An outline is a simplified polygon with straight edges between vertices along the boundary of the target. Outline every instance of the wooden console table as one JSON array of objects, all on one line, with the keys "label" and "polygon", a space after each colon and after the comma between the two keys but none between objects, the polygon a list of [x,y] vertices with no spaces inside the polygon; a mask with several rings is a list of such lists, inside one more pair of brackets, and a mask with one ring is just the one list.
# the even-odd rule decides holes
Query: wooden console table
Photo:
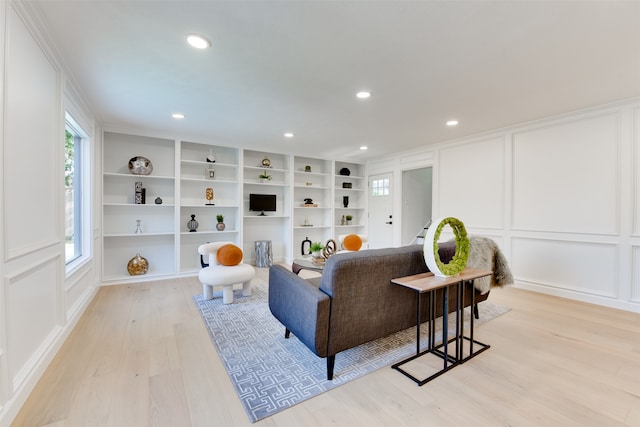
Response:
[{"label": "wooden console table", "polygon": [[[474,340],[474,315],[470,316],[469,336],[464,336],[464,284],[492,274],[492,271],[471,268],[467,268],[458,275],[449,277],[439,277],[430,272],[390,280],[394,284],[406,287],[415,291],[417,295],[416,324],[416,354],[393,365],[392,368],[398,370],[421,386],[456,366],[466,361],[491,347],[490,346]],[[425,379],[419,379],[405,370],[401,366],[428,353],[436,355],[443,360],[443,367]],[[429,293],[428,336],[428,345],[426,350],[420,351],[421,301],[424,293]],[[443,306],[442,339],[440,344],[435,345],[435,292],[439,289],[443,289]],[[452,286],[456,289],[456,311],[455,336],[448,340],[449,290]],[[465,357],[463,351],[465,339],[469,342],[469,355]],[[455,340],[455,354],[449,354],[448,345]],[[475,303],[475,291],[472,291],[471,308]],[[477,347],[474,352],[474,343]]]}]

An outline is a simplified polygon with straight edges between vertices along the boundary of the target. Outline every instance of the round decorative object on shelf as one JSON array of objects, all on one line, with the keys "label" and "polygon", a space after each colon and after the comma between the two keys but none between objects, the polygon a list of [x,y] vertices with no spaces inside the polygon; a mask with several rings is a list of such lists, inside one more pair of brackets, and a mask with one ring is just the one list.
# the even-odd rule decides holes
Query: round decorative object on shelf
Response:
[{"label": "round decorative object on shelf", "polygon": [[146,258],[142,257],[138,252],[135,257],[134,257],[128,262],[127,267],[128,273],[133,276],[134,275],[143,275],[148,272],[149,264]]},{"label": "round decorative object on shelf", "polygon": [[155,200],[155,204],[159,204],[158,205],[163,203],[163,199],[162,201],[161,197],[157,197]]},{"label": "round decorative object on shelf", "polygon": [[343,176],[350,176],[350,170],[348,168],[344,167],[345,168],[340,169],[339,174]]},{"label": "round decorative object on shelf", "polygon": [[217,222],[219,223],[216,223],[216,229],[219,231],[224,231],[226,227],[225,223],[221,222]]},{"label": "round decorative object on shelf", "polygon": [[187,226],[190,232],[196,232],[199,225],[198,221],[195,219],[196,215],[195,214],[191,214],[191,221],[190,219],[187,223]]},{"label": "round decorative object on shelf", "polygon": [[[450,217],[444,217],[434,220],[428,229],[424,239],[424,245],[423,249],[425,261],[429,269],[435,276],[444,277],[454,276],[460,273],[466,266],[469,254],[469,240],[463,222],[456,218]],[[445,225],[449,225],[452,229],[455,238],[456,248],[454,256],[448,264],[444,264],[440,259],[438,241],[441,231]]]},{"label": "round decorative object on shelf", "polygon": [[129,160],[128,165],[130,172],[135,175],[150,175],[153,170],[153,166],[150,160],[142,156],[135,156]]},{"label": "round decorative object on shelf", "polygon": [[270,160],[266,155],[262,161],[261,160],[261,165],[264,167],[271,167],[271,163]]}]

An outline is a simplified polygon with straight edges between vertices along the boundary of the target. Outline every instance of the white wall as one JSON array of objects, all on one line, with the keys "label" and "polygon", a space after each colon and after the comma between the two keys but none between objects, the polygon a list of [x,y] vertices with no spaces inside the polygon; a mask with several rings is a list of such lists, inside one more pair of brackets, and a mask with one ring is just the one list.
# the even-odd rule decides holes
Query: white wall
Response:
[{"label": "white wall", "polygon": [[[518,287],[622,309],[640,312],[640,117],[640,100],[634,99],[499,130],[454,141],[450,141],[368,163],[369,173],[392,169],[396,175],[416,166],[434,166],[433,189],[433,216],[454,216],[462,219],[469,233],[484,235],[496,240],[509,259]],[[394,205],[401,209],[401,200]]]},{"label": "white wall", "polygon": [[2,166],[0,177],[0,277],[0,416],[0,426],[8,426],[54,356],[95,293],[97,281],[92,258],[70,275],[65,272],[64,239],[64,108],[74,109],[86,131],[93,132],[93,119],[83,111],[80,102],[73,102],[74,95],[65,90],[64,72],[44,41],[46,37],[36,30],[37,26],[23,3],[1,2],[0,7],[0,34],[7,39],[0,42],[0,56],[4,59],[0,74],[5,92],[1,95],[4,121],[0,124],[0,155]]}]

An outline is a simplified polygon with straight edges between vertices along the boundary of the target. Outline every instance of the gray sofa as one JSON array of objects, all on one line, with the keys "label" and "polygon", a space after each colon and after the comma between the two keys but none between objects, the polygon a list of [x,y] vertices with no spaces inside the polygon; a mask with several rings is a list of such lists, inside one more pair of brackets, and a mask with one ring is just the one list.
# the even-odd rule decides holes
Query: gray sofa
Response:
[{"label": "gray sofa", "polygon": [[[421,273],[428,271],[424,258],[421,244],[396,248],[377,249],[335,254],[328,259],[320,278],[305,280],[284,267],[277,265],[271,267],[269,273],[269,307],[272,313],[285,327],[285,338],[291,332],[319,357],[327,358],[327,379],[332,380],[335,357],[339,352],[388,335],[415,325],[417,300],[415,291],[390,283],[390,279]],[[447,263],[455,253],[455,242],[440,244],[440,258]],[[472,284],[467,282],[465,290],[465,307],[470,305]],[[442,297],[436,294],[436,316],[442,316]],[[475,303],[485,300],[489,294],[475,291]],[[426,318],[428,298],[422,298],[424,305],[422,312]],[[450,298],[450,312],[455,311],[455,298]]]}]

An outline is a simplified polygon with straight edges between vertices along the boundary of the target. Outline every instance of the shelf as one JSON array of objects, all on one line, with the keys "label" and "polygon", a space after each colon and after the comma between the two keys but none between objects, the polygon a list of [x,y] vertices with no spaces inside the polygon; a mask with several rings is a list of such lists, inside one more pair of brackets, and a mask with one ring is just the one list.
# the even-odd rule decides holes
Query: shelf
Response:
[{"label": "shelf", "polygon": [[175,180],[175,177],[170,176],[150,175],[139,175],[119,173],[103,173],[104,177],[111,177],[129,179],[133,180],[144,179],[150,179],[155,180],[153,179],[166,180]]},{"label": "shelf", "polygon": [[187,182],[205,182],[209,184],[236,184],[240,182],[236,180],[226,180],[211,178],[183,178],[185,177],[179,179],[182,181]]},{"label": "shelf", "polygon": [[146,233],[147,232],[139,234],[131,233],[104,233],[103,236],[107,238],[122,237],[144,238],[144,237],[167,236],[172,236],[175,234],[172,232],[166,232]]},{"label": "shelf", "polygon": [[187,165],[202,166],[211,166],[215,167],[232,168],[236,168],[239,166],[236,164],[232,164],[224,163],[200,161],[192,160],[181,160],[181,164]]},{"label": "shelf", "polygon": [[238,230],[232,230],[224,228],[226,229],[221,231],[217,230],[203,230],[199,229],[195,232],[186,231],[181,231],[180,233],[181,235],[194,236],[202,234],[231,234],[238,233]]}]

